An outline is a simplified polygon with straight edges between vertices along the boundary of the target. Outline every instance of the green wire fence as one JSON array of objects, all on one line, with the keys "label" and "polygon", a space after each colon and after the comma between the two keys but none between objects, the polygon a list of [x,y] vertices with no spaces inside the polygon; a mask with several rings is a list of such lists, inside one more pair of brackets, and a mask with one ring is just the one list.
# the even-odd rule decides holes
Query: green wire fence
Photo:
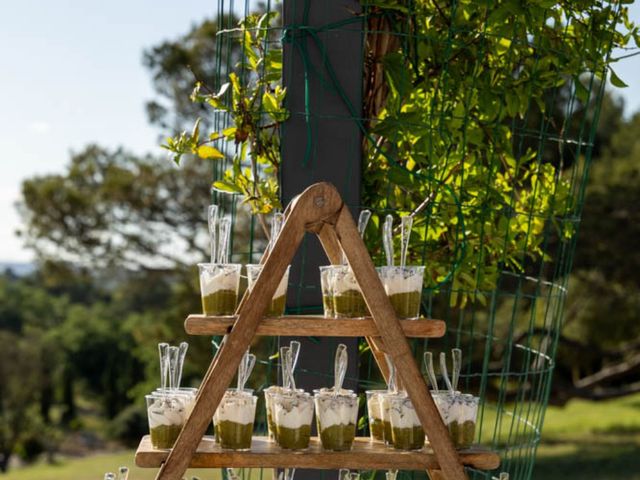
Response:
[{"label": "green wire fence", "polygon": [[[351,121],[360,131],[363,175],[361,202],[352,209],[371,208],[374,219],[364,238],[376,263],[382,264],[381,221],[385,215],[414,215],[414,234],[410,246],[410,262],[427,266],[422,313],[447,321],[447,334],[442,339],[412,342],[417,360],[427,348],[436,354],[459,346],[463,351],[462,390],[482,397],[476,441],[500,452],[502,467],[515,480],[531,478],[550,391],[556,350],[595,134],[612,48],[624,42],[617,28],[623,11],[619,2],[564,1],[559,2],[388,0],[354,2],[358,8],[343,6],[343,20],[313,27],[308,18],[322,8],[338,8],[334,2],[293,1],[289,7],[299,22],[283,24],[282,3],[218,0],[218,29],[215,65],[220,83],[210,86],[209,102],[214,107],[206,125],[217,134],[211,137],[224,158],[213,162],[213,200],[234,218],[235,233],[246,232],[233,243],[234,261],[258,261],[267,240],[262,224],[278,203],[268,196],[277,193],[277,173],[288,166],[262,157],[266,148],[277,152],[289,120],[306,122],[306,155],[298,160],[311,173],[320,160],[315,154],[318,139],[318,121]],[[350,115],[334,118],[316,112],[307,82],[303,110],[291,112],[275,87],[292,82],[291,61],[278,71],[284,44],[302,60],[304,81],[314,78],[343,102]],[[362,51],[359,68],[362,73],[362,103],[354,104],[340,83],[325,39],[344,31],[352,35],[355,27]],[[262,388],[275,381],[277,342],[271,339],[255,345],[264,368],[258,371],[255,387]],[[358,383],[361,391],[384,383],[364,343],[360,347]],[[316,290],[321,307],[318,282],[290,283],[289,291]],[[319,385],[329,384],[332,373],[329,364],[315,372]],[[257,176],[275,180],[258,188],[239,184]],[[242,115],[250,115],[254,131],[243,138]],[[471,478],[491,478],[499,472],[470,471]],[[424,473],[403,472],[400,478],[424,478]],[[349,165],[345,165],[345,184],[339,188],[349,188]],[[233,72],[238,83],[224,88]]]}]

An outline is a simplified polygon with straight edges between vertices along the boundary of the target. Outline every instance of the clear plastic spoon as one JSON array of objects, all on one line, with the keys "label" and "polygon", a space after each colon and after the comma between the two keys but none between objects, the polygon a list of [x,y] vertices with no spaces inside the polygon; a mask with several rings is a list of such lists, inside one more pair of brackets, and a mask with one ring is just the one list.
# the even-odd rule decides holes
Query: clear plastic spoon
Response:
[{"label": "clear plastic spoon", "polygon": [[172,391],[176,389],[175,381],[177,377],[176,374],[179,352],[179,348],[176,346],[170,346],[168,349],[169,378],[169,390]]},{"label": "clear plastic spoon", "polygon": [[347,346],[344,344],[339,344],[337,348],[334,363],[334,395],[337,395],[342,389],[343,384],[346,373],[348,361],[348,357]]},{"label": "clear plastic spoon", "polygon": [[383,225],[383,245],[387,262],[387,266],[392,267],[394,263],[394,258],[393,235],[392,229],[393,227],[393,216],[389,214],[386,217],[385,221]]},{"label": "clear plastic spoon", "polygon": [[299,341],[291,341],[289,346],[290,350],[289,356],[290,356],[289,370],[290,378],[290,387],[295,391],[296,387],[294,376],[294,372],[297,364],[301,345]]},{"label": "clear plastic spoon", "polygon": [[280,359],[281,371],[283,387],[286,388],[290,388],[289,360],[288,359],[290,356],[290,347],[286,346],[280,348]]},{"label": "clear plastic spoon", "polygon": [[227,479],[230,480],[240,480],[240,476],[237,474],[233,468],[228,468],[226,469],[227,475]]},{"label": "clear plastic spoon", "polygon": [[277,238],[278,238],[284,222],[284,214],[280,212],[276,212],[272,218],[271,231],[271,235],[269,241],[265,250],[265,253],[268,253],[275,245]]},{"label": "clear plastic spoon", "polygon": [[425,367],[429,380],[430,385],[432,390],[437,393],[439,391],[437,379],[435,372],[432,352],[428,351],[424,353],[424,361]]},{"label": "clear plastic spoon", "polygon": [[[239,392],[243,391],[246,384],[250,376],[255,365],[256,360],[256,356],[248,351],[244,356],[239,368],[237,390]],[[242,368],[242,371],[239,370]]]},{"label": "clear plastic spoon", "polygon": [[210,255],[211,263],[216,263],[217,256],[216,253],[217,244],[216,239],[218,224],[218,206],[214,204],[208,206],[208,226],[210,238]]},{"label": "clear plastic spoon", "polygon": [[167,351],[169,347],[168,343],[163,342],[158,344],[159,358],[160,361],[161,389],[164,392],[167,388],[167,384],[168,368],[169,370]]},{"label": "clear plastic spoon", "polygon": [[455,391],[452,385],[448,374],[446,362],[446,356],[445,352],[441,352],[440,355],[440,367],[443,378],[448,389],[450,393],[454,393]]},{"label": "clear plastic spoon", "polygon": [[[367,209],[361,211],[359,215],[357,228],[361,238],[364,238],[365,231],[369,221],[371,217],[371,211]],[[347,266],[348,261],[343,251],[342,256],[342,264]]]},{"label": "clear plastic spoon", "polygon": [[397,392],[396,369],[394,364],[390,356],[385,353],[385,358],[389,371],[388,391],[391,393]]},{"label": "clear plastic spoon", "polygon": [[230,240],[231,220],[227,217],[225,217],[220,219],[219,223],[220,227],[219,233],[219,237],[218,264],[224,264],[228,263]]},{"label": "clear plastic spoon", "polygon": [[458,348],[453,348],[452,351],[452,359],[453,363],[452,370],[452,384],[454,391],[458,391],[458,386],[462,364],[462,351]]},{"label": "clear plastic spoon", "polygon": [[398,470],[390,470],[385,473],[386,480],[396,480],[398,474]]},{"label": "clear plastic spoon", "polygon": [[114,473],[110,472],[104,474],[104,480],[116,480],[116,477]]},{"label": "clear plastic spoon", "polygon": [[404,268],[406,265],[407,256],[408,248],[413,222],[413,217],[410,215],[401,218],[401,259],[400,266]]},{"label": "clear plastic spoon", "polygon": [[346,469],[340,469],[339,471],[339,475],[338,479],[341,480],[350,480],[350,470]]},{"label": "clear plastic spoon", "polygon": [[178,389],[180,388],[184,364],[185,357],[189,346],[187,342],[181,342],[179,346],[178,356],[176,370],[176,377],[174,381],[175,388]]}]

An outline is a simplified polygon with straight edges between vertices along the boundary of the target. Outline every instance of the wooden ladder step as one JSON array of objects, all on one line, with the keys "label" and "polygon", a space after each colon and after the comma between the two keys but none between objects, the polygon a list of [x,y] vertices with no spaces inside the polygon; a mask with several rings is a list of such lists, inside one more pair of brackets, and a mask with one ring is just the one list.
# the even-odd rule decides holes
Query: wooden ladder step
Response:
[{"label": "wooden ladder step", "polygon": [[[261,320],[256,334],[262,336],[281,336],[350,337],[380,337],[378,329],[371,317],[354,319],[350,318],[341,319],[327,318],[316,315],[306,315],[304,316],[286,316],[275,318],[265,318]],[[224,335],[230,332],[237,318],[236,316],[215,317],[198,314],[191,314],[185,321],[185,331],[191,335]],[[413,320],[399,320],[406,337],[419,338],[438,338],[444,336],[446,329],[445,321],[422,318]]]},{"label": "wooden ladder step", "polygon": [[[223,468],[227,467],[244,468],[275,468],[338,469],[342,468],[371,470],[378,469],[420,470],[440,468],[436,458],[429,447],[419,451],[399,451],[379,443],[371,442],[368,437],[356,437],[352,451],[342,452],[332,452],[322,450],[318,437],[312,437],[310,447],[304,451],[294,451],[284,450],[265,437],[254,437],[250,451],[240,451],[222,450],[211,436],[205,436],[200,443],[197,450],[190,463],[189,468]],[[458,452],[463,465],[482,470],[491,470],[500,466],[500,458],[496,453],[477,447]],[[152,447],[148,434],[142,439],[135,456],[136,466],[143,468],[159,468],[168,456],[170,450],[157,450]]]}]

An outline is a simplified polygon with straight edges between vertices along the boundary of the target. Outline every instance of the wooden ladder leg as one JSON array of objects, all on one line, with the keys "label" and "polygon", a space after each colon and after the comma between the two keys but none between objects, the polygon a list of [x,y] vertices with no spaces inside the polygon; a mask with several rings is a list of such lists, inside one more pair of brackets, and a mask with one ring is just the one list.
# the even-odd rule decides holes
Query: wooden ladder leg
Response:
[{"label": "wooden ladder leg", "polygon": [[277,241],[265,260],[263,269],[253,289],[245,295],[237,311],[237,320],[218,353],[210,365],[197,395],[194,407],[166,461],[159,470],[155,480],[179,480],[184,475],[221,399],[232,380],[240,362],[255,335],[258,325],[269,305],[279,283],[272,280],[282,278],[304,236],[307,225],[335,215],[342,208],[342,201],[334,187],[325,183],[320,183],[306,189],[293,203]]},{"label": "wooden ladder leg", "polygon": [[[330,224],[324,224],[321,229],[317,232],[320,241],[332,265],[339,265],[342,261],[342,250],[335,231],[335,226]],[[388,382],[389,376],[389,370],[384,355],[384,350],[380,338],[372,337],[365,337],[371,350],[375,360],[386,382]],[[343,209],[348,208],[344,205]]]},{"label": "wooden ladder leg", "polygon": [[444,479],[449,480],[466,480],[467,476],[447,430],[440,416],[434,401],[415,361],[408,342],[374,267],[373,263],[359,234],[353,219],[347,209],[343,209],[338,218],[335,229],[339,242],[359,285],[367,287],[362,290],[367,305],[379,330],[384,345],[389,346],[389,351],[397,370],[399,379],[401,379],[432,446]]}]

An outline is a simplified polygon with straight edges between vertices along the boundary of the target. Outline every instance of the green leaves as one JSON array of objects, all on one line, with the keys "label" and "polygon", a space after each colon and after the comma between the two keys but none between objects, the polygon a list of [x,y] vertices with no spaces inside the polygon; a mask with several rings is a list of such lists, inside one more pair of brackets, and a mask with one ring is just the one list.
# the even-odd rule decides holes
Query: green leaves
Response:
[{"label": "green leaves", "polygon": [[609,75],[610,73],[609,79],[612,85],[619,88],[625,88],[629,86],[615,73],[615,72],[612,68],[609,68]]}]

